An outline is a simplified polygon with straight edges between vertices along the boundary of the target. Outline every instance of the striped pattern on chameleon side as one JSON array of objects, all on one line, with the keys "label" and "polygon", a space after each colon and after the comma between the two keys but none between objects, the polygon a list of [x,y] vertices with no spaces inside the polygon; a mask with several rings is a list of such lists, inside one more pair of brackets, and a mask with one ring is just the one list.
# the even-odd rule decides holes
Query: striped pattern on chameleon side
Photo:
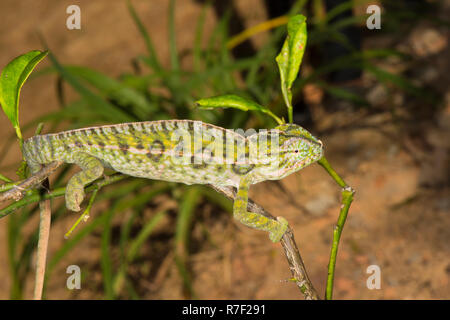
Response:
[{"label": "striped pattern on chameleon side", "polygon": [[[72,130],[59,133],[36,136],[29,139],[24,143],[24,153],[26,160],[30,163],[46,164],[52,161],[59,160],[69,163],[74,163],[73,155],[80,151],[98,158],[105,166],[128,175],[147,178],[194,184],[214,183],[220,185],[228,185],[237,186],[240,176],[249,172],[253,168],[246,166],[238,166],[233,163],[225,164],[225,156],[231,152],[235,155],[238,142],[245,144],[246,139],[233,131],[198,121],[186,120],[164,120],[160,121],[139,122],[110,125]],[[172,160],[174,154],[183,156],[182,150],[175,148],[178,143],[171,140],[173,132],[178,129],[182,129],[194,136],[194,129],[198,131],[206,131],[214,135],[222,136],[223,142],[223,148],[220,161],[209,163],[201,162],[197,163],[195,158],[191,159],[191,163],[182,165],[174,164]],[[191,143],[191,155],[202,150],[194,150],[194,146],[206,147],[212,142],[200,137],[199,144]]]}]

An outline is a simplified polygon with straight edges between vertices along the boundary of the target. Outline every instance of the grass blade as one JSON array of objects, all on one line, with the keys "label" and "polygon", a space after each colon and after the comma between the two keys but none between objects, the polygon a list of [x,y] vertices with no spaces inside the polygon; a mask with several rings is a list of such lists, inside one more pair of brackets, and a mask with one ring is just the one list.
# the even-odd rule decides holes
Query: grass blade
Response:
[{"label": "grass blade", "polygon": [[188,255],[189,240],[191,227],[195,209],[196,209],[201,197],[201,191],[200,187],[190,187],[184,195],[179,206],[179,214],[177,220],[175,238],[175,250],[176,254],[175,259],[180,275],[182,276],[185,290],[188,297],[192,297],[195,295],[193,291],[190,275],[186,266]]},{"label": "grass blade", "polygon": [[130,0],[127,0],[127,6],[132,18],[136,25],[143,38],[147,48],[147,50],[149,54],[149,60],[151,64],[151,65],[156,71],[160,71],[162,68],[160,63],[157,57],[155,49],[152,41],[145,27],[136,12]]},{"label": "grass blade", "polygon": [[50,53],[49,57],[53,64],[55,68],[64,78],[82,97],[88,101],[91,106],[94,107],[96,112],[100,115],[106,120],[114,123],[123,122],[131,122],[137,120],[137,119],[133,117],[122,111],[110,103],[104,100],[99,96],[95,94],[80,83],[74,74],[73,74],[59,63],[54,55]]}]

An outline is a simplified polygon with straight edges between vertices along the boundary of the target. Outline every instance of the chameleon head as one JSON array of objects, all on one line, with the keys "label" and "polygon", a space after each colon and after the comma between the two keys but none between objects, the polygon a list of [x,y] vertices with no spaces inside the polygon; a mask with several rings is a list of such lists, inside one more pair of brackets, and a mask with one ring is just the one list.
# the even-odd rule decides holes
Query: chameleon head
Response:
[{"label": "chameleon head", "polygon": [[276,127],[272,132],[278,134],[278,141],[272,149],[269,166],[261,167],[259,174],[262,175],[265,179],[272,180],[277,180],[287,176],[319,160],[323,155],[323,146],[322,142],[313,136],[306,130],[300,126],[293,124],[283,124]]}]

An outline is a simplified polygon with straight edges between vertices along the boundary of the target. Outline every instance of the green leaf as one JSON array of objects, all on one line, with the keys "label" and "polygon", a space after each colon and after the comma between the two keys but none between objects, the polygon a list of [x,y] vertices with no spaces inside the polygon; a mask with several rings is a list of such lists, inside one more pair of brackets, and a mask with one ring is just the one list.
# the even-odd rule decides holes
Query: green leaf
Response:
[{"label": "green leaf", "polygon": [[151,104],[142,93],[102,73],[86,67],[78,66],[65,66],[66,70],[86,81],[97,89],[103,94],[110,98],[116,99],[120,105],[130,106],[136,114],[138,114],[143,119],[149,116],[149,112],[155,112],[158,110],[156,105]]},{"label": "green leaf", "polygon": [[261,112],[269,115],[275,119],[279,125],[284,122],[274,114],[267,108],[255,102],[236,95],[223,95],[209,98],[201,99],[195,102],[197,106],[202,109],[223,108],[232,108],[239,109],[243,111],[251,110]]},{"label": "green leaf", "polygon": [[303,56],[307,40],[306,19],[303,15],[297,15],[290,18],[287,28],[288,30],[288,35],[279,54],[276,58],[280,73],[282,93],[289,112],[289,121],[292,122],[292,97],[291,88],[293,83],[297,76]]},{"label": "green leaf", "polygon": [[0,76],[0,103],[5,113],[13,125],[20,140],[22,140],[22,137],[19,125],[19,101],[20,91],[24,83],[37,64],[47,55],[47,51],[42,52],[38,50],[34,50],[17,57],[8,64],[3,70]]},{"label": "green leaf", "polygon": [[8,183],[11,182],[13,181],[11,180],[5,176],[1,174],[0,175],[0,180],[1,180]]}]

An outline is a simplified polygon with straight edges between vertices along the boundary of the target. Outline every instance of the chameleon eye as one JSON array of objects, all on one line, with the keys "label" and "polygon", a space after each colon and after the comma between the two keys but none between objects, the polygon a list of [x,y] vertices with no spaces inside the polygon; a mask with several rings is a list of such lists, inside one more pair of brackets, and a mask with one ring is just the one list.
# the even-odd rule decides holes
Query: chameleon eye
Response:
[{"label": "chameleon eye", "polygon": [[300,151],[297,149],[293,152],[298,153]]}]

